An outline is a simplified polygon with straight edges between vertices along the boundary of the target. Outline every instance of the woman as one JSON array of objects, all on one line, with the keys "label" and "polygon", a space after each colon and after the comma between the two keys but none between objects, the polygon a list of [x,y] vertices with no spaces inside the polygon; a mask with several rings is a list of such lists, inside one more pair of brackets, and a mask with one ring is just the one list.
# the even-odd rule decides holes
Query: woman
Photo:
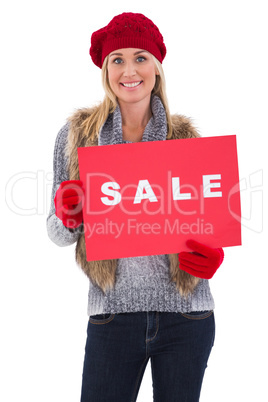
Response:
[{"label": "woman", "polygon": [[76,260],[89,278],[88,312],[89,318],[83,375],[81,402],[92,401],[126,402],[135,401],[147,362],[151,359],[154,401],[198,402],[204,373],[214,340],[215,329],[213,308],[214,304],[208,282],[223,261],[223,251],[189,240],[188,245],[193,251],[167,255],[156,255],[100,261],[86,261],[85,242],[83,230],[82,207],[84,189],[79,177],[77,147],[197,137],[197,132],[186,117],[170,115],[165,90],[165,82],[162,64],[166,51],[162,36],[155,24],[142,14],[124,13],[113,18],[107,26],[93,33],[91,40],[90,54],[94,63],[101,68],[105,97],[99,106],[79,110],[70,117],[57,136],[54,154],[54,178],[51,207],[47,221],[48,235],[59,247],[76,243]]}]

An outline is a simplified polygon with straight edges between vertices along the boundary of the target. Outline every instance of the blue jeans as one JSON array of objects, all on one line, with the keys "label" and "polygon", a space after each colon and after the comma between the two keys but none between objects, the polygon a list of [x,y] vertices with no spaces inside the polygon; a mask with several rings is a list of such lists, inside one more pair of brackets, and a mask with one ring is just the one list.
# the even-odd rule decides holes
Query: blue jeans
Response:
[{"label": "blue jeans", "polygon": [[215,331],[214,311],[188,313],[146,312],[95,315],[89,318],[83,374],[81,402],[132,402],[136,400],[146,366],[150,357],[153,383],[153,394],[155,402],[198,402],[200,395],[203,378],[209,356],[214,343]]}]

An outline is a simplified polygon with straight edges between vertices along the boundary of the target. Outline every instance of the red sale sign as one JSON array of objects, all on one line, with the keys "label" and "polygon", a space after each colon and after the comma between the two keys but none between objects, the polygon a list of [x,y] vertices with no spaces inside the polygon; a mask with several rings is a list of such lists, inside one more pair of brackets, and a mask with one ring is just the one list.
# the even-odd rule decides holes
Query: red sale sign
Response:
[{"label": "red sale sign", "polygon": [[241,245],[240,200],[236,139],[235,135],[218,137],[170,140],[78,148],[78,153],[80,176],[86,190],[83,208],[83,215],[87,257],[89,261],[159,254],[177,253],[187,249],[185,243],[187,239],[194,239],[212,247],[221,247]]}]

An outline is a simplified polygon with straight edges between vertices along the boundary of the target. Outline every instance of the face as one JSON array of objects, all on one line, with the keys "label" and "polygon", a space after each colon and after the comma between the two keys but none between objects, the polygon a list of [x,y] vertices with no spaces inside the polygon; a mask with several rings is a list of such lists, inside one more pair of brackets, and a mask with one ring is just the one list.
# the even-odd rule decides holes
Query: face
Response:
[{"label": "face", "polygon": [[156,76],[158,72],[151,53],[141,49],[131,48],[127,48],[123,49],[119,49],[110,53],[108,57],[108,62],[107,66],[108,70],[108,77],[111,88],[118,99],[119,103],[126,102],[126,103],[149,102],[150,100],[151,92],[154,88]]}]

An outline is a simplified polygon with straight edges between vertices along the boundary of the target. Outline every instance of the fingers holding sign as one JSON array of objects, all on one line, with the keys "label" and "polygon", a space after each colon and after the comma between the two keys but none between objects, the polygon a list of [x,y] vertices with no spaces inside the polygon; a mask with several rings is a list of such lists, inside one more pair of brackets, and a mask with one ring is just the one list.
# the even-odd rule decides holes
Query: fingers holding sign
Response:
[{"label": "fingers holding sign", "polygon": [[194,252],[181,252],[178,257],[180,263],[179,267],[186,272],[194,276],[205,279],[211,279],[219,267],[222,263],[224,258],[224,253],[222,248],[212,248],[194,240],[187,240],[186,245]]}]

